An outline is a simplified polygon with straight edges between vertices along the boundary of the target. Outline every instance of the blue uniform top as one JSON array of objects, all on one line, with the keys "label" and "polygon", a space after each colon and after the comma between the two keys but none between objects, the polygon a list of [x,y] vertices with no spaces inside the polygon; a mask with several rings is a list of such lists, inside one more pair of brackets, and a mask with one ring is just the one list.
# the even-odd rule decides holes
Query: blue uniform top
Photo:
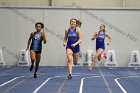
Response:
[{"label": "blue uniform top", "polygon": [[79,44],[74,47],[70,46],[75,43],[79,40],[79,37],[76,31],[76,26],[73,31],[70,31],[70,27],[68,30],[67,37],[66,35],[68,42],[67,40],[67,44],[66,49],[70,49],[74,52],[72,53],[76,53],[80,52],[80,45]]},{"label": "blue uniform top", "polygon": [[104,43],[106,35],[104,31],[102,35],[99,31],[98,34],[98,38],[96,40],[96,50],[98,50],[100,48],[104,50],[105,50],[105,41]]},{"label": "blue uniform top", "polygon": [[37,51],[41,51],[42,49],[42,42],[43,40],[42,33],[34,33],[34,36],[33,34],[32,39],[31,50]]},{"label": "blue uniform top", "polygon": [[76,31],[76,26],[73,31],[70,31],[70,27],[68,30],[67,36],[68,42],[67,40],[67,45],[68,45],[72,46],[70,45],[76,43],[79,39],[79,37]]}]

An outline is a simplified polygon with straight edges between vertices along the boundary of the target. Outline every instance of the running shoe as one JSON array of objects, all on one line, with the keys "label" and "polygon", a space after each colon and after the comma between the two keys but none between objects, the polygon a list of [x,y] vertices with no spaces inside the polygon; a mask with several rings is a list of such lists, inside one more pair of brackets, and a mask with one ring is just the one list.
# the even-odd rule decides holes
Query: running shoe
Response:
[{"label": "running shoe", "polygon": [[70,73],[67,77],[68,79],[72,79],[72,75]]}]

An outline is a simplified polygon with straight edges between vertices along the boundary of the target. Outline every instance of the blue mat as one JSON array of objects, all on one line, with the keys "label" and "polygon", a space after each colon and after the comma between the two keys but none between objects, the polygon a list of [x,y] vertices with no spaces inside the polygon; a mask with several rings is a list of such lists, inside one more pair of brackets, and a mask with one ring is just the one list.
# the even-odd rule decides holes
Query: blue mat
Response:
[{"label": "blue mat", "polygon": [[87,67],[74,67],[73,70],[73,78],[70,80],[67,79],[67,68],[65,67],[40,67],[38,73],[38,78],[33,78],[33,72],[31,72],[29,71],[29,67],[0,67],[0,93],[139,93],[140,89],[140,69],[126,68],[100,68],[98,67],[94,68],[92,72],[88,72],[87,69]]}]

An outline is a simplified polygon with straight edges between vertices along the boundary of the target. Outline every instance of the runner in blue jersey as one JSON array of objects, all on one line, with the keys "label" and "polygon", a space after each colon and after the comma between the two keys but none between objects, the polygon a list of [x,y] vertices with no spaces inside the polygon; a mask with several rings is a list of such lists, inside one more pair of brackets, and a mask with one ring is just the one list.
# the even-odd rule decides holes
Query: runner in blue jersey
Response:
[{"label": "runner in blue jersey", "polygon": [[45,45],[46,43],[46,36],[43,30],[43,33],[42,31],[44,27],[44,24],[40,22],[39,22],[35,24],[36,31],[31,33],[31,34],[28,41],[27,49],[25,50],[28,50],[30,45],[30,53],[31,62],[30,71],[32,71],[34,66],[34,62],[36,61],[35,66],[34,78],[37,78],[37,72],[39,67],[39,63],[41,58],[42,46],[42,42],[43,40]]},{"label": "runner in blue jersey", "polygon": [[94,66],[98,58],[98,61],[100,61],[102,57],[105,57],[106,60],[106,53],[104,53],[105,47],[105,38],[108,37],[109,41],[107,43],[108,46],[111,41],[111,37],[105,32],[105,25],[103,24],[101,24],[100,27],[98,34],[96,31],[94,34],[92,40],[95,40],[96,38],[96,53],[93,59],[93,61],[91,67],[88,68],[88,71],[92,71],[92,69]]},{"label": "runner in blue jersey", "polygon": [[[68,71],[68,78],[71,79],[72,77],[72,61],[75,59],[73,58],[77,58],[77,56],[80,51],[80,45],[79,45],[82,41],[82,35],[81,31],[79,27],[77,27],[76,21],[78,20],[74,19],[71,19],[70,22],[70,28],[65,30],[64,42],[63,45],[66,46],[66,53],[68,61],[67,63]],[[77,64],[77,59],[75,63],[74,61],[74,64]]]}]

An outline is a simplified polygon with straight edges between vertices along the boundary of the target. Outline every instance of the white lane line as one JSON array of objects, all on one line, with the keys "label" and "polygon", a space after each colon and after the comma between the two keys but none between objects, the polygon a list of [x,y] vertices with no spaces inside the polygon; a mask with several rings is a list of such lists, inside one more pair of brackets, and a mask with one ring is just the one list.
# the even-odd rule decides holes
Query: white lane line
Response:
[{"label": "white lane line", "polygon": [[[9,74],[7,72],[13,71],[12,70],[18,69],[18,68],[20,69],[20,67],[11,68],[12,69],[6,70],[6,71],[0,73],[0,76],[4,76],[4,75],[19,75],[19,74]],[[43,68],[38,71],[39,72],[47,68]],[[32,74],[32,73],[25,73],[25,74]],[[7,74],[6,74],[7,73]],[[23,73],[24,74],[24,73]]]},{"label": "white lane line", "polygon": [[132,72],[130,69],[127,69],[131,76],[135,76],[133,75],[137,76],[139,74],[137,73]]},{"label": "white lane line", "polygon": [[[60,86],[60,88],[58,89],[57,93],[61,93],[62,90],[66,82],[66,80],[63,81],[62,85]],[[90,76],[92,75],[93,78],[93,74],[87,74],[87,75],[86,74],[82,74],[82,73],[74,73],[75,75],[71,75],[76,77],[76,76],[83,76],[83,75]],[[94,76],[95,78],[96,76]],[[77,75],[76,75],[77,74]]]},{"label": "white lane line", "polygon": [[0,87],[1,87],[15,80],[26,76],[19,76],[21,77],[17,77],[10,80],[0,85]]},{"label": "white lane line", "polygon": [[84,92],[83,91],[83,88],[84,80],[88,78],[93,78],[98,77],[100,76],[92,76],[88,77],[85,77],[81,79],[80,87],[79,92],[80,93]]},{"label": "white lane line", "polygon": [[20,84],[29,79],[29,77],[33,76],[31,75],[26,78],[13,85],[13,86],[5,90],[4,89],[4,93],[8,93],[8,92],[16,87]]},{"label": "white lane line", "polygon": [[124,93],[128,93],[119,82],[118,80],[124,78],[129,78],[136,77],[140,77],[138,76],[130,76],[128,77],[123,77],[114,79],[117,84],[121,89],[123,92]]},{"label": "white lane line", "polygon": [[[5,86],[6,84],[11,83],[12,81],[14,81],[20,78],[27,77],[25,75],[24,76],[16,77],[0,85],[0,87],[2,87]],[[10,70],[4,72],[3,74],[0,74],[0,76],[4,76],[4,75],[12,75],[12,74],[4,74],[5,73],[9,71],[12,71],[12,70],[16,69],[15,67],[14,69],[10,69]],[[41,69],[40,71],[44,70],[45,68]],[[29,77],[34,75],[30,75]],[[30,73],[27,73],[27,74],[30,74]],[[13,74],[14,75],[14,74]],[[16,75],[16,74],[15,74]]]},{"label": "white lane line", "polygon": [[94,74],[82,73],[73,73],[73,75],[95,75],[93,76],[97,75],[101,75],[99,74]]},{"label": "white lane line", "polygon": [[32,75],[28,75],[30,76],[24,76],[22,77],[26,77],[26,78],[13,85],[13,86],[5,90],[4,93],[8,93],[8,92],[16,87],[25,81],[29,79],[30,79],[31,76],[34,76]]},{"label": "white lane line", "polygon": [[83,89],[83,82],[85,78],[82,78],[81,81],[80,86],[79,93],[82,93]]},{"label": "white lane line", "polygon": [[128,93],[126,91],[118,81],[119,78],[116,78],[115,81],[117,84],[121,89],[123,93]]},{"label": "white lane line", "polygon": [[[40,86],[35,89],[32,93],[37,93],[48,81],[55,78],[66,77],[66,75],[62,76],[56,76],[48,78],[47,80],[43,82]],[[82,76],[80,75],[71,75],[74,76]]]},{"label": "white lane line", "polygon": [[37,93],[48,81],[52,78],[49,78],[44,82],[31,93]]},{"label": "white lane line", "polygon": [[[62,90],[66,82],[66,80],[64,80],[62,84],[57,92],[57,93],[61,93]],[[71,75],[76,77],[77,76],[83,76],[82,75],[84,74],[77,73],[77,75],[74,73],[76,75]],[[79,74],[80,75],[78,75],[78,74]]]},{"label": "white lane line", "polygon": [[104,82],[108,89],[109,93],[113,93],[109,86],[109,85],[102,72],[100,68],[99,67],[99,71],[104,81]]},{"label": "white lane line", "polygon": [[51,77],[49,78],[38,87],[31,93],[37,93],[47,82],[51,79],[59,77],[66,77],[64,76],[54,76],[56,77]]},{"label": "white lane line", "polygon": [[66,79],[65,79],[58,90],[57,93],[61,93],[62,90],[66,82]]},{"label": "white lane line", "polygon": [[[15,74],[1,74],[0,77],[5,76],[21,76],[23,75]],[[27,75],[31,75],[33,73],[27,73],[23,76]],[[38,73],[41,74],[43,73]]]},{"label": "white lane line", "polygon": [[[20,77],[16,77],[0,85],[0,87],[3,87],[5,85],[11,82],[16,80],[16,79],[22,78],[27,76],[20,76]],[[12,74],[4,74],[4,75],[0,75],[0,76],[4,76],[4,75],[12,75]],[[30,76],[33,76],[33,75],[30,75]],[[14,75],[14,74],[13,74]],[[28,75],[28,74],[27,75]]]},{"label": "white lane line", "polygon": [[18,75],[16,74],[3,74],[1,75],[0,76],[0,77],[10,75],[8,76]]}]

